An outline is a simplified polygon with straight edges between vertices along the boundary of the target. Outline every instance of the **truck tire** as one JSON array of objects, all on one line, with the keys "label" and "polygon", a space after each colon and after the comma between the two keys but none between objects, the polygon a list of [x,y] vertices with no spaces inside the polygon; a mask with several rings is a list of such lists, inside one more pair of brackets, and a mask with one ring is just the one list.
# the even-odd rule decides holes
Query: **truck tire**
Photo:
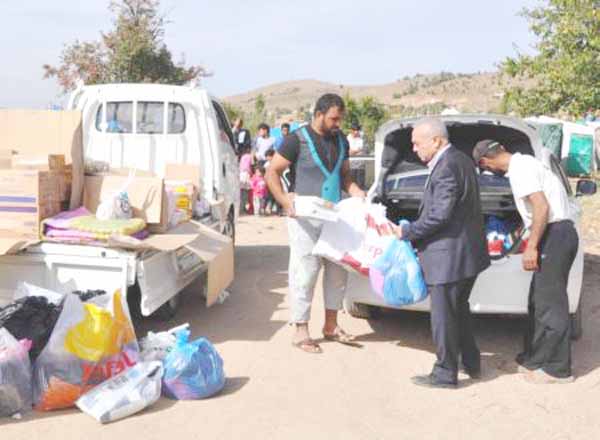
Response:
[{"label": "truck tire", "polygon": [[164,304],[155,311],[152,316],[157,318],[162,321],[167,322],[171,320],[176,316],[180,301],[179,294],[176,294]]},{"label": "truck tire", "polygon": [[229,213],[225,224],[223,228],[222,234],[227,236],[231,238],[235,246],[235,215],[232,208]]},{"label": "truck tire", "polygon": [[362,319],[376,319],[379,313],[379,309],[378,307],[365,304],[361,303],[357,303],[349,301],[345,301],[344,305],[346,312],[350,315],[355,318]]}]

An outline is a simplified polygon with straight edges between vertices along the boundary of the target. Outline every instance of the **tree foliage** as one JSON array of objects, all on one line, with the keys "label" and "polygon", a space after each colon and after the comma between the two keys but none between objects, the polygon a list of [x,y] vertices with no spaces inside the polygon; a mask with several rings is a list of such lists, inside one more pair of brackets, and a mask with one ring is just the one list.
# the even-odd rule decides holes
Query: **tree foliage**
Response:
[{"label": "tree foliage", "polygon": [[513,87],[506,90],[505,107],[522,115],[533,114],[550,114],[562,112],[572,115],[579,115],[589,108],[600,108],[600,2],[596,0],[545,0],[543,5],[530,9],[525,9],[522,13],[529,21],[531,31],[537,36],[536,55],[519,54],[513,58],[507,58],[502,64],[502,70],[512,77],[529,78],[534,81],[533,88]]},{"label": "tree foliage", "polygon": [[172,55],[163,41],[165,27],[167,23],[164,15],[159,13],[159,0],[112,0],[108,7],[115,17],[113,23],[114,27],[109,33],[101,33],[101,41],[89,42],[81,42],[77,40],[73,43],[65,45],[60,57],[60,63],[57,67],[47,64],[43,66],[45,73],[43,78],[56,78],[64,93],[72,90],[80,78],[87,84],[116,83],[130,82],[135,83],[145,82],[150,83],[182,84],[207,73],[202,66],[192,66],[186,67],[184,59],[177,63],[173,61]]},{"label": "tree foliage", "polygon": [[375,135],[377,130],[386,120],[389,116],[388,112],[384,105],[374,98],[370,96],[357,100],[347,95],[345,98],[346,109],[343,127],[345,131],[349,130],[353,123],[357,123],[361,126],[364,133],[365,144],[369,148],[373,148]]}]

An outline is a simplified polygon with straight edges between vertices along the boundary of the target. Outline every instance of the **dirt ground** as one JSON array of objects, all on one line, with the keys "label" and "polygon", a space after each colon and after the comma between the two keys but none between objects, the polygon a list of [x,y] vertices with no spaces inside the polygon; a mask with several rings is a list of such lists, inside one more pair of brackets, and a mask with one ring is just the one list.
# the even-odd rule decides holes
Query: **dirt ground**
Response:
[{"label": "dirt ground", "polygon": [[[522,380],[513,361],[522,344],[522,320],[497,317],[476,317],[476,334],[483,356],[484,378],[478,382],[465,380],[458,390],[431,390],[412,386],[409,377],[430,371],[434,357],[427,315],[402,312],[385,313],[379,320],[369,322],[342,315],[341,324],[359,337],[362,349],[323,342],[324,355],[309,355],[291,347],[286,296],[288,251],[285,221],[279,218],[242,218],[238,224],[236,256],[236,277],[229,300],[206,310],[195,285],[185,293],[177,319],[167,324],[150,320],[138,324],[138,334],[164,329],[183,322],[190,322],[195,336],[205,336],[215,343],[224,360],[228,381],[223,393],[209,400],[178,402],[162,399],[152,408],[136,416],[103,427],[77,410],[28,415],[23,421],[0,420],[0,440],[105,439],[297,439],[496,439],[539,439],[556,440],[600,438],[600,328],[597,324],[600,316],[600,227],[598,221],[600,197],[585,200],[584,245],[586,249],[584,307],[584,336],[574,345],[573,359],[576,382],[566,385],[532,385]],[[316,337],[323,323],[321,293],[317,292],[311,329]]]}]

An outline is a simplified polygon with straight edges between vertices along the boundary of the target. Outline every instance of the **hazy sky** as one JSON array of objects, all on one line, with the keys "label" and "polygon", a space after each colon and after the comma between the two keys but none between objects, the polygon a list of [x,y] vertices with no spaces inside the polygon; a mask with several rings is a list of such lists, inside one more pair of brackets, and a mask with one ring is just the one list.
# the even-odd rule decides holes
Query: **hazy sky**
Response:
[{"label": "hazy sky", "polygon": [[[496,64],[506,56],[515,54],[514,44],[522,51],[529,51],[533,41],[525,19],[516,14],[524,7],[536,4],[535,0],[418,0],[371,0],[233,1],[163,0],[161,4],[171,21],[166,30],[166,42],[178,60],[183,53],[188,63],[204,65],[214,72],[214,77],[203,80],[205,84],[217,96],[233,95],[276,82],[298,79],[314,79],[347,84],[370,84],[392,82],[406,75],[444,71],[469,72],[494,69]],[[44,63],[57,64],[63,45],[76,40],[97,40],[101,30],[109,30],[112,25],[107,0],[39,0],[17,1],[1,0],[0,52],[3,62],[0,71],[0,107],[45,107],[61,98],[55,80],[42,80]]]}]

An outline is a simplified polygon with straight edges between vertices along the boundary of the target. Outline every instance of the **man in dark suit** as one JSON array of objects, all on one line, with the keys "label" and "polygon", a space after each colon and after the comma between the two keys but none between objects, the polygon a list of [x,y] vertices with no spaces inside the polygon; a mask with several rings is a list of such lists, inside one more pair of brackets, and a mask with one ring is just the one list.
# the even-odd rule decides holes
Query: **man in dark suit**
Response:
[{"label": "man in dark suit", "polygon": [[433,339],[437,349],[437,360],[430,375],[412,377],[413,384],[430,387],[452,388],[457,386],[459,355],[461,355],[465,371],[472,378],[477,378],[481,375],[480,354],[472,332],[469,297],[477,276],[490,265],[485,236],[483,216],[481,210],[478,179],[473,161],[449,143],[447,130],[443,122],[437,119],[424,119],[414,125],[412,135],[413,150],[430,169],[430,175],[426,183],[418,219],[414,222],[398,228],[396,232],[399,237],[415,243],[419,251],[419,256],[431,302],[431,322]]}]

